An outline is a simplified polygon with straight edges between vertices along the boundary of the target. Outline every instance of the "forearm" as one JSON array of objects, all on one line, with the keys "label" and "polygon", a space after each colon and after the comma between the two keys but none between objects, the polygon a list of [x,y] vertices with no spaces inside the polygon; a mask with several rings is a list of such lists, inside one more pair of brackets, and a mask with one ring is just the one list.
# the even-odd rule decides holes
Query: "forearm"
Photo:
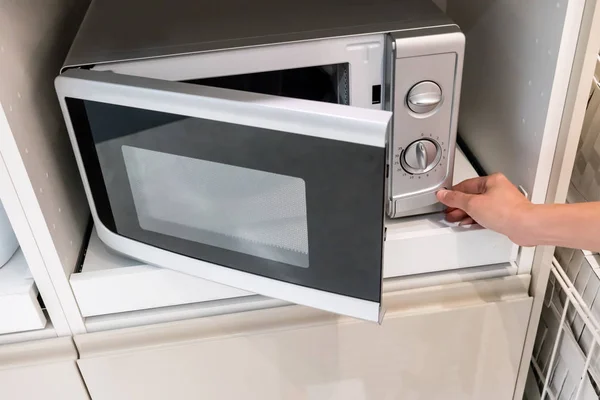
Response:
[{"label": "forearm", "polygon": [[550,245],[596,251],[600,251],[600,201],[591,203],[538,205],[533,206],[530,213],[524,216],[527,235],[530,236],[531,243],[537,245]]}]

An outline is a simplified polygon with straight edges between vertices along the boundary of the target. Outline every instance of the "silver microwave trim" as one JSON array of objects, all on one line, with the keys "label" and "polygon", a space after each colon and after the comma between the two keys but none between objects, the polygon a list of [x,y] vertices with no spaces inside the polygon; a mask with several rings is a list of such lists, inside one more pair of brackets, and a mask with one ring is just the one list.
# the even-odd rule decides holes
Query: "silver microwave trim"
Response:
[{"label": "silver microwave trim", "polygon": [[181,81],[291,69],[335,64],[348,63],[350,67],[350,105],[363,108],[382,109],[382,104],[371,104],[371,91],[373,85],[382,85],[383,79],[385,52],[385,34],[370,34],[348,37],[326,39],[215,51],[131,61],[110,63],[96,65],[92,69],[98,71],[110,71],[121,74],[173,81]]},{"label": "silver microwave trim", "polygon": [[[386,45],[387,60],[385,65],[384,108],[393,112],[390,142],[388,142],[388,163],[390,171],[386,184],[387,196],[387,214],[393,218],[440,211],[444,208],[438,201],[435,194],[439,189],[452,187],[452,183],[458,124],[458,113],[460,100],[465,42],[465,36],[456,26],[389,33]],[[448,134],[443,146],[446,156],[437,167],[444,167],[444,176],[440,177],[420,179],[421,187],[415,190],[405,190],[405,182],[399,181],[393,168],[397,157],[401,157],[401,150],[397,147],[400,142],[407,144],[422,137],[426,139],[431,127],[427,120],[440,110],[422,116],[413,114],[406,103],[406,93],[398,90],[398,76],[402,74],[400,61],[420,58],[442,57],[453,53],[455,60],[452,79],[444,79],[443,85],[446,93],[443,107],[450,107],[445,111],[448,116],[447,123],[441,124]],[[444,74],[449,73],[448,65],[442,65],[437,69]],[[395,128],[402,125],[402,130]],[[405,132],[412,132],[408,136]],[[402,189],[398,195],[398,188]]]}]

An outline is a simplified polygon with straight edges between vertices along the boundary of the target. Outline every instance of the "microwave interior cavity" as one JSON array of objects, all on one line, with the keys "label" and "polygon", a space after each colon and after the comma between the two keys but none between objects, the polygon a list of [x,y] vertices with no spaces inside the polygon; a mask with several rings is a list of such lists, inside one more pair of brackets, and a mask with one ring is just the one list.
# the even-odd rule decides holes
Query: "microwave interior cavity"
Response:
[{"label": "microwave interior cavity", "polygon": [[269,71],[209,78],[188,80],[187,83],[245,91],[269,95],[324,102],[345,105],[350,105],[350,75],[348,62],[328,65]]}]

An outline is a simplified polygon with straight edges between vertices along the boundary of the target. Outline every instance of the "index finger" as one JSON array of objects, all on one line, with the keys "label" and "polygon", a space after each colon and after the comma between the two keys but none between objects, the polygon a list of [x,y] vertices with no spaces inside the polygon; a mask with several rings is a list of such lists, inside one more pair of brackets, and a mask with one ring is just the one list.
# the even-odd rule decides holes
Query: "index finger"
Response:
[{"label": "index finger", "polygon": [[488,178],[487,175],[483,177],[478,177],[465,180],[454,186],[452,190],[458,191],[469,194],[481,194],[485,191]]}]

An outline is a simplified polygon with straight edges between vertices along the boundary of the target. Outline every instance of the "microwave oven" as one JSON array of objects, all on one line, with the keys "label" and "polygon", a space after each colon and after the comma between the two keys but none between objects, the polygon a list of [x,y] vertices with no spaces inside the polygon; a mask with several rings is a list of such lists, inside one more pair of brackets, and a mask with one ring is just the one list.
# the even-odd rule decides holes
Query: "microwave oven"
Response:
[{"label": "microwave oven", "polygon": [[92,2],[55,84],[99,238],[111,249],[142,261],[271,297],[368,320],[380,320],[385,219],[440,210],[434,193],[452,181],[459,99],[465,36],[434,4],[424,0],[328,0],[322,1],[224,0],[217,4],[190,0],[146,1],[96,0]]}]

